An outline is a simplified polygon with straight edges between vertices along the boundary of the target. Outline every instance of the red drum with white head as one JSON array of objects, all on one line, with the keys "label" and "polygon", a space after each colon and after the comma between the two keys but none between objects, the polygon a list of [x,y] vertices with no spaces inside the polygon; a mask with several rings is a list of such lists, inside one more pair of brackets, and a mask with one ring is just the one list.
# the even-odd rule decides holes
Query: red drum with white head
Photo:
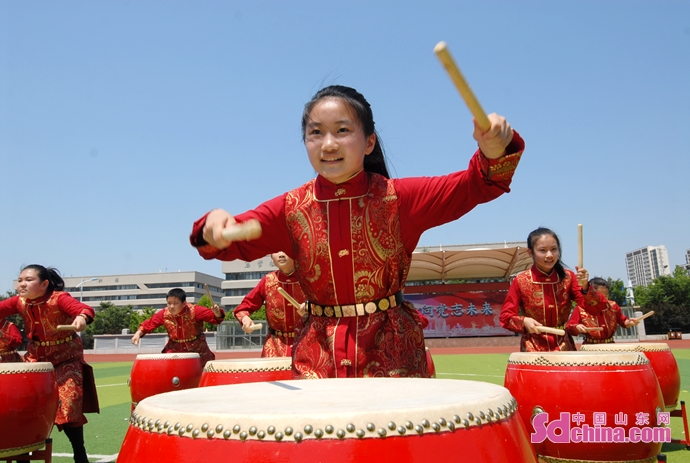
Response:
[{"label": "red drum with white head", "polygon": [[[642,353],[584,352],[523,352],[510,354],[505,377],[505,385],[518,402],[519,413],[525,423],[536,452],[540,459],[547,462],[597,461],[616,462],[655,462],[662,445],[660,438],[670,437],[670,428],[657,432],[653,428],[658,427],[658,413],[663,411],[663,398],[655,376],[646,357]],[[647,424],[638,421],[646,417]]]},{"label": "red drum with white head", "polygon": [[132,410],[142,399],[161,393],[198,387],[202,372],[201,360],[199,353],[163,353],[159,354],[138,354],[132,368],[129,384],[132,401]]},{"label": "red drum with white head", "polygon": [[260,358],[221,360],[209,361],[204,368],[202,374],[199,387],[256,382],[289,380],[292,379],[292,361],[291,357],[266,357]]},{"label": "red drum with white head", "polygon": [[664,343],[609,343],[607,344],[586,344],[581,346],[581,351],[634,352],[640,352],[644,353],[656,375],[664,398],[665,407],[667,411],[673,410],[677,407],[679,399],[681,384],[679,369],[675,358],[668,344]]},{"label": "red drum with white head", "polygon": [[2,426],[0,433],[0,457],[4,457],[23,454],[42,448],[50,434],[55,420],[58,404],[58,395],[56,377],[52,364],[47,362],[0,363],[0,422]]},{"label": "red drum with white head", "polygon": [[231,455],[233,462],[426,463],[436,463],[454,458],[470,462],[536,462],[524,425],[516,413],[516,402],[506,389],[498,385],[471,381],[412,378],[351,378],[252,383],[202,388],[159,395],[143,400],[134,411],[117,462],[164,461],[170,463],[224,461]]}]

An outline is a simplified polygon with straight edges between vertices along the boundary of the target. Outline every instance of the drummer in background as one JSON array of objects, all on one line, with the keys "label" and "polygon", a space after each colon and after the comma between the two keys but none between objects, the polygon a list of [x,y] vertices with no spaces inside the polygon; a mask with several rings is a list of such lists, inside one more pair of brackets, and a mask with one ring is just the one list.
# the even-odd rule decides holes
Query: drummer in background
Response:
[{"label": "drummer in background", "polygon": [[22,341],[22,336],[19,330],[15,324],[5,319],[0,324],[0,363],[17,362],[23,362],[17,351],[17,349],[21,347]]},{"label": "drummer in background", "polygon": [[[619,325],[624,328],[630,328],[639,324],[639,320],[634,319],[630,319],[623,314],[621,309],[617,303],[612,300],[608,300],[609,294],[609,286],[607,281],[602,278],[597,277],[589,280],[589,285],[596,291],[604,296],[608,302],[608,307],[598,315],[593,315],[584,310],[580,306],[576,306],[568,322],[566,329],[574,336],[581,334],[584,336],[583,344],[615,343],[613,337]],[[600,330],[587,330],[587,328],[603,328]]]},{"label": "drummer in background", "polygon": [[537,327],[542,326],[564,329],[570,315],[573,301],[593,315],[598,315],[608,307],[606,298],[595,291],[589,291],[588,273],[585,269],[576,267],[576,273],[566,269],[561,260],[561,248],[560,241],[554,232],[546,228],[538,228],[530,233],[527,239],[528,251],[534,262],[531,268],[519,274],[513,279],[499,317],[502,328],[522,334],[520,349],[524,352],[563,351],[576,351],[571,333],[567,332],[563,336],[540,332]]},{"label": "drummer in background", "polygon": [[295,324],[303,314],[289,302],[278,292],[278,288],[282,288],[299,303],[304,303],[306,297],[296,277],[294,261],[282,251],[271,254],[271,259],[278,269],[264,276],[253,290],[247,294],[241,303],[234,311],[234,315],[242,325],[242,329],[247,333],[251,333],[250,327],[253,323],[249,315],[259,310],[265,303],[267,320],[269,327],[269,332],[264,344],[261,357],[272,357],[291,356],[295,332]]},{"label": "drummer in background", "polygon": [[169,339],[161,353],[190,352],[199,353],[203,367],[209,360],[214,360],[215,356],[208,346],[203,330],[204,322],[219,324],[224,320],[225,312],[215,304],[211,309],[186,302],[186,292],[180,288],[173,288],[167,294],[167,307],[157,312],[149,319],[142,322],[131,340],[134,345],[138,345],[140,338],[163,325],[169,335]]},{"label": "drummer in background", "polygon": [[[84,331],[87,325],[93,322],[95,314],[93,308],[76,300],[68,293],[64,291],[64,281],[56,269],[37,265],[28,265],[20,273],[17,285],[17,295],[0,302],[0,319],[17,313],[22,316],[27,336],[29,340],[24,360],[30,362],[52,362],[56,375],[59,397],[59,404],[55,420],[58,429],[64,431],[72,446],[76,463],[89,463],[84,445],[83,426],[87,421],[84,413],[99,412],[98,402],[92,368],[84,361],[81,338],[75,333]],[[57,325],[73,325],[74,331],[58,331]]]}]

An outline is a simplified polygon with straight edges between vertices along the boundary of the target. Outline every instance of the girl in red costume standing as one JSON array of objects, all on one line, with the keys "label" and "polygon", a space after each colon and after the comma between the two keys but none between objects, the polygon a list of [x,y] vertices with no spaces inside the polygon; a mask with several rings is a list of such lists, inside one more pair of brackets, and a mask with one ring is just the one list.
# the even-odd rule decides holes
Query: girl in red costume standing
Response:
[{"label": "girl in red costume standing", "polygon": [[68,293],[64,291],[64,282],[57,270],[39,265],[29,265],[22,270],[18,278],[17,289],[18,295],[0,302],[0,319],[17,313],[22,316],[27,336],[29,340],[24,360],[30,362],[51,362],[55,370],[59,395],[59,405],[55,421],[59,429],[65,432],[73,448],[75,463],[88,463],[83,436],[83,425],[88,421],[83,413],[98,412],[98,403],[92,369],[84,362],[81,338],[72,331],[57,331],[57,325],[72,325],[77,332],[82,332],[94,319],[94,311],[91,307],[76,300]]},{"label": "girl in red costume standing", "polygon": [[22,360],[16,350],[22,345],[22,336],[16,325],[8,320],[2,320],[0,323],[0,363],[13,362],[21,362]]},{"label": "girl in red costume standing", "polygon": [[[404,301],[402,292],[410,265],[411,255],[423,231],[460,218],[479,203],[489,202],[507,191],[525,144],[502,116],[490,115],[491,127],[484,133],[475,125],[474,136],[480,148],[471,159],[468,169],[439,177],[390,179],[369,103],[360,93],[350,87],[330,86],[319,91],[305,107],[302,118],[302,134],[309,160],[318,175],[314,180],[260,205],[256,209],[234,216],[223,210],[213,210],[194,224],[190,241],[204,258],[253,260],[282,249],[295,260],[296,273],[307,298],[308,316],[300,320],[293,348],[293,377],[298,378],[353,377],[428,377],[421,318],[412,304]],[[229,242],[222,237],[223,229],[250,219],[257,219],[264,231],[257,240]]]},{"label": "girl in red costume standing", "polygon": [[528,251],[535,262],[531,268],[519,274],[513,279],[499,317],[502,326],[506,329],[522,334],[521,351],[576,351],[571,333],[560,335],[540,332],[538,327],[543,326],[560,329],[564,329],[573,308],[573,301],[593,315],[597,315],[607,308],[606,299],[596,291],[590,290],[587,270],[576,267],[576,273],[566,269],[560,258],[561,254],[560,240],[554,232],[546,228],[538,228],[530,233],[527,239]]}]

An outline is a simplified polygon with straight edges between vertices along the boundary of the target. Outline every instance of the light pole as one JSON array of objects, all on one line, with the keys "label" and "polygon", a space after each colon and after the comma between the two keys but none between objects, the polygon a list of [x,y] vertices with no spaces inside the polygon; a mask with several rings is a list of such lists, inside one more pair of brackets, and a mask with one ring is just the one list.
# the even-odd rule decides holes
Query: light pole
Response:
[{"label": "light pole", "polygon": [[83,279],[80,283],[75,286],[78,288],[80,288],[80,302],[82,302],[83,296],[83,284],[86,282],[99,280],[95,276],[94,278],[88,279]]}]

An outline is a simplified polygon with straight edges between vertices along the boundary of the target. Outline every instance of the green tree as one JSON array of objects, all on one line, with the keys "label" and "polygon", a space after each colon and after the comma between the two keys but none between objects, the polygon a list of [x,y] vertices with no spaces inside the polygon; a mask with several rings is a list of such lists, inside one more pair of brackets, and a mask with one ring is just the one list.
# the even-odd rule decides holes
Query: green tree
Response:
[{"label": "green tree", "polygon": [[104,334],[121,334],[122,330],[129,327],[133,311],[131,306],[120,307],[108,302],[101,302],[99,306],[94,310],[96,311],[94,322],[87,326],[82,339],[85,349],[92,349],[94,344],[93,336]]},{"label": "green tree", "polygon": [[646,312],[651,310],[655,312],[654,316],[645,320],[645,330],[651,334],[666,334],[671,328],[678,329],[686,332],[690,330],[690,277],[680,267],[676,267],[673,275],[656,278],[650,285],[635,287],[634,291],[636,302]]},{"label": "green tree", "polygon": [[[131,333],[135,333],[142,322],[152,317],[158,310],[153,307],[145,307],[139,311],[134,310],[130,319],[129,328]],[[152,331],[155,333],[162,333],[166,332],[165,328],[161,326]]]},{"label": "green tree", "polygon": [[627,305],[626,292],[624,282],[620,279],[613,280],[611,277],[607,277],[607,281],[609,285],[609,300],[615,301],[619,306],[623,306]]},{"label": "green tree", "polygon": [[[203,307],[210,308],[214,305],[212,301],[208,295],[204,294],[199,300],[196,305],[202,306]],[[204,322],[204,331],[217,331],[218,325],[208,322]],[[225,318],[227,320],[230,314],[226,313]]]}]

